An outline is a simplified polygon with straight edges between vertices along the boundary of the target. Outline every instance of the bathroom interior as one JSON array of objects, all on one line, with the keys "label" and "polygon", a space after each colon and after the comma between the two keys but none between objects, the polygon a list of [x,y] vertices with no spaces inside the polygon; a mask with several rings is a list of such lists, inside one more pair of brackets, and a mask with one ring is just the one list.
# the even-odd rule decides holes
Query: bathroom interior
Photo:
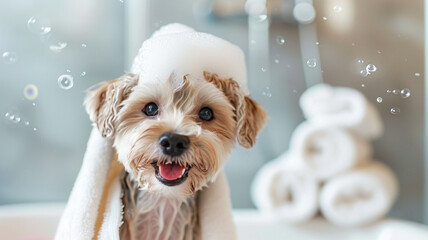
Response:
[{"label": "bathroom interior", "polygon": [[[82,163],[91,124],[83,105],[86,89],[102,81],[111,80],[128,72],[142,42],[163,25],[178,22],[225,39],[239,46],[245,52],[249,87],[252,97],[260,103],[270,116],[253,149],[235,148],[227,161],[225,172],[229,183],[235,223],[239,239],[291,239],[295,240],[338,239],[365,239],[369,240],[428,239],[428,156],[425,147],[428,136],[426,131],[425,84],[424,14],[428,9],[423,0],[176,0],[73,0],[16,0],[0,2],[0,118],[0,240],[46,240],[53,239],[58,222]],[[368,149],[364,161],[380,163],[392,178],[385,185],[392,186],[378,202],[369,199],[384,190],[382,184],[371,194],[361,196],[351,193],[347,195],[348,207],[358,209],[384,209],[382,213],[358,222],[365,211],[355,211],[345,216],[343,221],[329,214],[322,201],[323,191],[334,182],[360,169],[357,163],[318,181],[313,194],[291,187],[287,201],[311,201],[315,204],[311,213],[302,213],[307,207],[293,203],[281,212],[281,203],[271,203],[276,186],[269,189],[269,164],[286,161],[299,146],[302,122],[316,122],[304,101],[317,90],[340,96],[326,104],[337,112],[352,111],[353,103],[339,103],[355,96],[372,112],[360,114],[374,115],[356,130],[356,135],[374,128],[376,132],[361,141]],[[313,161],[336,152],[351,159],[364,153],[350,143],[337,141],[337,135],[321,132],[311,149],[302,150],[301,155],[311,155]],[[346,125],[360,116],[344,115],[340,128],[354,128]],[[315,175],[313,164],[305,174]],[[323,165],[318,168],[331,169],[335,167]],[[324,163],[336,165],[333,160]]]}]

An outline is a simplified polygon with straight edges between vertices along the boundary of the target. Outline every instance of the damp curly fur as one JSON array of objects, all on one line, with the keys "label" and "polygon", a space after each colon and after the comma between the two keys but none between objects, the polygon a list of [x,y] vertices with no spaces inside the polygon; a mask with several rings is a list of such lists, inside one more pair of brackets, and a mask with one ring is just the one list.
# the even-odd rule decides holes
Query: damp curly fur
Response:
[{"label": "damp curly fur", "polygon": [[[205,72],[204,79],[194,79],[189,75],[182,77],[173,75],[165,82],[138,84],[138,75],[127,74],[118,79],[101,84],[99,88],[90,92],[85,105],[92,121],[96,124],[103,136],[113,138],[119,161],[123,164],[129,179],[126,184],[122,184],[124,195],[123,201],[125,206],[124,227],[121,227],[121,234],[126,239],[197,239],[197,207],[194,200],[197,196],[197,192],[214,180],[224,165],[227,157],[237,141],[242,147],[249,148],[255,144],[257,135],[265,123],[266,114],[256,102],[244,94],[233,79],[220,79],[217,75]],[[172,187],[164,185],[156,179],[153,162],[166,163],[172,161],[189,168],[188,177],[182,184]],[[190,143],[189,149],[181,155],[173,158],[164,154],[158,145],[158,140],[163,133],[172,132],[189,137]],[[153,101],[159,108],[157,116],[149,117],[142,113],[143,106]],[[198,113],[202,107],[210,107],[214,113],[214,119],[210,121],[199,120]]]}]

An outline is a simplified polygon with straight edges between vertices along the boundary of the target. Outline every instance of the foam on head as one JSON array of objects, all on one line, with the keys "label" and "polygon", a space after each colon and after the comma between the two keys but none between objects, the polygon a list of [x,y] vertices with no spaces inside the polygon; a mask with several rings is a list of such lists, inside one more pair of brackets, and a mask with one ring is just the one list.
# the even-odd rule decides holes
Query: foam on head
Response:
[{"label": "foam on head", "polygon": [[150,82],[160,81],[165,82],[173,74],[179,77],[189,74],[196,80],[203,80],[203,72],[206,71],[217,74],[221,78],[232,78],[239,84],[246,95],[248,94],[246,67],[244,54],[239,47],[227,41],[207,33],[196,32],[191,28],[181,24],[175,23],[164,26],[154,33],[151,38],[147,39],[143,44],[134,60],[131,72],[139,75],[139,84]]}]

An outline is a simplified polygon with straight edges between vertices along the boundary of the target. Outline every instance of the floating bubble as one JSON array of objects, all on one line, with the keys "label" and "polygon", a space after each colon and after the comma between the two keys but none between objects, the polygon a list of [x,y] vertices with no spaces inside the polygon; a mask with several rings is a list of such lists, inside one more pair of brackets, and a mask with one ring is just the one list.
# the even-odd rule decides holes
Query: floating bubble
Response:
[{"label": "floating bubble", "polygon": [[27,27],[30,32],[39,35],[46,35],[50,33],[51,32],[51,28],[48,20],[44,18],[34,17],[33,15],[27,22]]},{"label": "floating bubble", "polygon": [[66,74],[62,75],[58,78],[58,84],[60,88],[67,90],[72,88],[74,84],[73,77],[73,76]]},{"label": "floating bubble", "polygon": [[87,45],[83,43],[82,42],[81,47],[86,48],[87,46]]},{"label": "floating bubble", "polygon": [[33,100],[37,98],[38,94],[38,89],[35,85],[31,84],[29,84],[25,86],[24,91],[24,95],[27,100]]},{"label": "floating bubble", "polygon": [[66,71],[67,73],[71,73],[71,70],[67,69]]},{"label": "floating bubble", "polygon": [[388,88],[387,93],[391,93],[391,89],[390,91]]},{"label": "floating bubble", "polygon": [[86,76],[86,72],[85,71],[81,73],[80,76],[81,77],[82,77]]},{"label": "floating bubble", "polygon": [[313,68],[315,68],[317,65],[316,59],[312,58],[312,59],[307,60],[307,62],[306,62],[308,66],[308,67]]},{"label": "floating bubble", "polygon": [[366,70],[364,69],[360,71],[360,75],[364,77],[368,76],[370,73]]},{"label": "floating bubble", "polygon": [[361,64],[364,63],[364,60],[360,59],[357,61],[357,62]]},{"label": "floating bubble", "polygon": [[379,97],[375,100],[379,103],[381,103],[383,101],[382,97]]},{"label": "floating bubble", "polygon": [[414,75],[417,77],[421,76],[420,75],[420,73],[416,72]]},{"label": "floating bubble", "polygon": [[361,88],[362,86],[364,89],[365,85],[366,84],[361,84]]},{"label": "floating bubble", "polygon": [[342,7],[341,6],[337,6],[337,5],[333,7],[333,11],[337,13],[342,11]]},{"label": "floating bubble", "polygon": [[18,59],[17,60],[17,55],[13,52],[9,52],[7,51],[2,54],[3,61],[7,64],[11,64],[16,63]]},{"label": "floating bubble", "polygon": [[376,66],[372,64],[368,64],[366,67],[367,72],[371,73],[376,71],[377,70]]},{"label": "floating bubble", "polygon": [[29,124],[29,121],[25,121],[24,124],[25,126],[29,126],[30,122]]},{"label": "floating bubble", "polygon": [[403,88],[400,93],[403,98],[407,98],[410,97],[411,93],[411,91],[407,88]]},{"label": "floating bubble", "polygon": [[37,131],[37,128],[33,128],[33,131]]},{"label": "floating bubble", "polygon": [[399,114],[400,113],[400,109],[395,107],[394,107],[390,109],[391,114]]},{"label": "floating bubble", "polygon": [[267,70],[265,67],[261,67],[261,71],[264,72],[268,71]]},{"label": "floating bubble", "polygon": [[36,103],[34,102],[31,104],[34,106],[36,106]]},{"label": "floating bubble", "polygon": [[6,112],[8,113],[5,113],[5,118],[11,122],[14,123],[18,123],[22,120],[21,119],[20,115],[15,113],[10,112]]},{"label": "floating bubble", "polygon": [[325,22],[328,18],[324,16],[323,18],[322,16],[322,18]]},{"label": "floating bubble", "polygon": [[316,45],[320,45],[319,44],[318,40],[317,42],[315,42]]},{"label": "floating bubble", "polygon": [[400,94],[400,90],[399,89],[395,89],[391,92],[396,95]]},{"label": "floating bubble", "polygon": [[277,64],[280,62],[279,59],[274,59],[274,62]]},{"label": "floating bubble", "polygon": [[285,39],[281,36],[277,36],[276,41],[279,45],[284,45],[285,43]]},{"label": "floating bubble", "polygon": [[52,52],[56,53],[60,53],[67,45],[67,43],[65,42],[60,42],[58,43],[56,44],[58,45],[52,45],[49,47]]}]

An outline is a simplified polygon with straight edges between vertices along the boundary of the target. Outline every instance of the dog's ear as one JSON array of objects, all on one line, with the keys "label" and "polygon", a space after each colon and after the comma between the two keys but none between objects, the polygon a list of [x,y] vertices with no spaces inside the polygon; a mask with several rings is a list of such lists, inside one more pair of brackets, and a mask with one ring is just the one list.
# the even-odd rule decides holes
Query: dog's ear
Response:
[{"label": "dog's ear", "polygon": [[267,119],[267,115],[265,111],[261,108],[259,104],[249,97],[245,96],[241,100],[242,102],[240,107],[237,111],[237,137],[238,143],[242,146],[246,148],[251,148],[255,144],[257,136],[260,131],[264,126]]},{"label": "dog's ear", "polygon": [[213,84],[224,93],[235,110],[235,119],[237,123],[237,140],[240,145],[246,148],[251,148],[255,144],[257,136],[260,131],[264,126],[267,119],[267,114],[260,106],[260,105],[248,96],[246,96],[240,88],[238,83],[232,79],[220,79],[217,75],[204,71],[204,78]]},{"label": "dog's ear", "polygon": [[117,115],[122,106],[121,103],[128,97],[131,92],[133,87],[137,85],[138,81],[138,76],[131,74],[125,74],[125,75],[117,79],[107,82],[103,82],[95,86],[100,86],[95,90],[89,90],[88,95],[84,103],[86,110],[90,117],[90,120],[96,124],[103,137],[111,137],[115,132]]}]

